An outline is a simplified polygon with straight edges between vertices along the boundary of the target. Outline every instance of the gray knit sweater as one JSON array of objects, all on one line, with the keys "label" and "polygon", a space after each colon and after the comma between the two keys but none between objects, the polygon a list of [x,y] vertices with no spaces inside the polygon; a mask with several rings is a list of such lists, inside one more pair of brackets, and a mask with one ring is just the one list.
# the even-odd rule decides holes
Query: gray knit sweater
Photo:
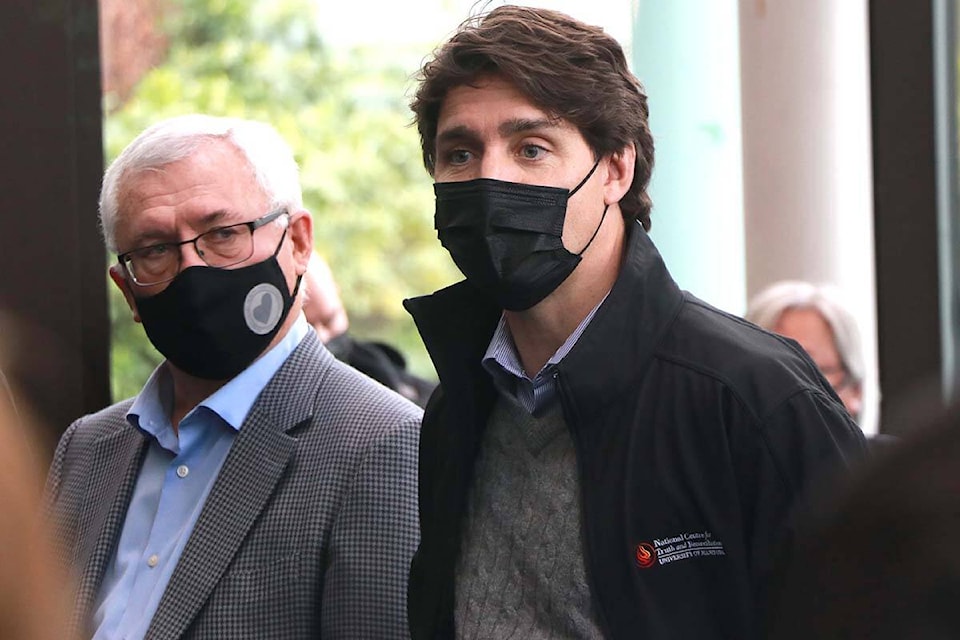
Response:
[{"label": "gray knit sweater", "polygon": [[456,638],[502,640],[512,638],[531,640],[563,638],[602,638],[595,616],[586,579],[582,554],[580,497],[575,450],[558,403],[540,419],[530,415],[512,399],[501,395],[490,416],[475,471],[456,578]]}]

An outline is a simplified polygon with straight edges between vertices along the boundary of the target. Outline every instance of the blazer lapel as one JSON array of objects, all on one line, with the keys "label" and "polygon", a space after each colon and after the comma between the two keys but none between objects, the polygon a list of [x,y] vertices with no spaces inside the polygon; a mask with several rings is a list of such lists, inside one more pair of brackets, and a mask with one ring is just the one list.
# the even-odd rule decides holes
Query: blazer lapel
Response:
[{"label": "blazer lapel", "polygon": [[79,582],[74,619],[72,623],[74,631],[80,629],[87,612],[91,610],[106,568],[113,555],[135,484],[146,441],[141,433],[124,422],[116,432],[96,442],[89,454],[93,460],[87,467],[98,471],[91,475],[81,504],[90,506],[82,511],[77,523],[77,536],[76,555],[73,566],[83,567]]},{"label": "blazer lapel", "polygon": [[320,378],[327,370],[332,357],[325,350],[319,360],[321,348],[315,335],[311,331],[264,390],[241,428],[210,493],[176,567],[148,630],[146,638],[166,638],[182,636],[222,577],[250,529],[269,500],[296,450],[296,439],[286,433],[311,416],[313,398]]}]

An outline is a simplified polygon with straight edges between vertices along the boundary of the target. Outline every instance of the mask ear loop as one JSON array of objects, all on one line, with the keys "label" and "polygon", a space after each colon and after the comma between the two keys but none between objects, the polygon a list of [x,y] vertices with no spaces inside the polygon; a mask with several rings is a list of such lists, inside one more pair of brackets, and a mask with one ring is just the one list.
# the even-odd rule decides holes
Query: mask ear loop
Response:
[{"label": "mask ear loop", "polygon": [[580,190],[583,185],[587,182],[594,173],[598,167],[600,159],[598,158],[593,166],[586,176],[585,176],[577,186],[568,193],[568,198],[573,196],[576,192]]},{"label": "mask ear loop", "polygon": [[275,258],[279,255],[281,249],[287,233],[288,227],[284,227],[283,233],[279,242],[272,257]]},{"label": "mask ear loop", "polygon": [[[605,205],[600,221],[593,234],[588,242],[581,251],[575,254],[576,256],[580,257],[592,243],[596,237],[604,221],[609,205]],[[574,189],[569,192],[568,198],[574,195],[591,177],[599,166],[600,158],[598,158],[589,172]]]},{"label": "mask ear loop", "polygon": [[299,274],[293,291],[290,297],[295,299],[300,289],[301,283],[303,278],[303,274]]},{"label": "mask ear loop", "polygon": [[[275,259],[279,254],[281,248],[286,236],[289,226],[284,228],[282,236],[272,257]],[[301,283],[303,278],[303,274],[299,274],[293,291],[291,294],[291,298],[296,298],[297,295],[300,289]]]},{"label": "mask ear loop", "polygon": [[587,244],[575,255],[580,257],[592,243],[596,237],[604,221],[606,213],[610,205],[605,205],[601,219],[593,234]]}]

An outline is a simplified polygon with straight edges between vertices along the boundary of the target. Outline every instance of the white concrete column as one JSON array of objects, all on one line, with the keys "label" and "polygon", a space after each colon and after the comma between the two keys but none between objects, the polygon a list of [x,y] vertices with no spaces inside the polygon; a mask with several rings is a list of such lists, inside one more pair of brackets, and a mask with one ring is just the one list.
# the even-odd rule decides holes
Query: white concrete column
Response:
[{"label": "white concrete column", "polygon": [[650,192],[654,204],[651,235],[678,284],[715,306],[740,314],[745,304],[742,199],[739,66],[738,59],[738,8],[735,0],[646,0],[635,5],[632,66],[647,91],[650,110],[650,124],[656,145],[655,164]]},{"label": "white concrete column", "polygon": [[746,276],[748,297],[776,280],[788,278],[835,284],[845,291],[858,318],[865,345],[868,372],[866,408],[862,427],[868,432],[876,431],[876,317],[873,237],[867,6],[867,0],[739,0]]}]

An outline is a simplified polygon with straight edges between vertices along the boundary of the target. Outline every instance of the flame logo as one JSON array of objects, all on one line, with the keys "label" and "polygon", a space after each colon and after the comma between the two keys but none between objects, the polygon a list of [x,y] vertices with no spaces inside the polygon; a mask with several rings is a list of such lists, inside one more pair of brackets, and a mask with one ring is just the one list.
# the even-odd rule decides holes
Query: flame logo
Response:
[{"label": "flame logo", "polygon": [[644,569],[652,567],[656,561],[656,550],[649,542],[642,542],[637,545],[635,555],[636,561],[639,567]]}]

